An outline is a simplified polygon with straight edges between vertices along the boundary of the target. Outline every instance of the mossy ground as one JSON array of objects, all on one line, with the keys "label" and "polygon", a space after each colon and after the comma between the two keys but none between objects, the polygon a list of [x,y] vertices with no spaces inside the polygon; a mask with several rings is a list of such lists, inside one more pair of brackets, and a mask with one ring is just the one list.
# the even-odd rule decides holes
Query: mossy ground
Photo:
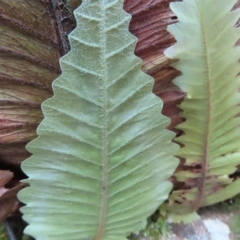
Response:
[{"label": "mossy ground", "polygon": [[[227,201],[216,204],[215,205],[203,208],[199,212],[199,213],[203,219],[208,218],[217,218],[224,222],[230,227],[231,233],[230,240],[240,240],[240,194],[232,199]],[[157,219],[153,217],[148,219],[148,223],[146,229],[138,233],[134,234],[130,237],[130,240],[154,240],[171,239],[171,227],[167,219],[159,215]]]},{"label": "mossy ground", "polygon": [[232,199],[219,203],[218,204],[201,209],[200,213],[203,217],[206,216],[211,216],[216,217],[220,219],[228,225],[231,231],[231,240],[240,240],[240,194],[238,195]]}]

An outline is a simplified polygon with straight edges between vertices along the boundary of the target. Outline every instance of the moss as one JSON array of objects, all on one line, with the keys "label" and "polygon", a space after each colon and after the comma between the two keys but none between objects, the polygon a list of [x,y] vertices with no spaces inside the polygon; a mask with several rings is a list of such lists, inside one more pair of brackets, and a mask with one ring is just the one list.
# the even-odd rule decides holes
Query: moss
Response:
[{"label": "moss", "polygon": [[0,224],[0,240],[8,240],[8,236],[7,235],[6,230],[3,224]]},{"label": "moss", "polygon": [[236,215],[232,217],[230,222],[229,226],[232,232],[236,235],[240,236],[240,216],[238,215]]},{"label": "moss", "polygon": [[229,226],[232,232],[235,234],[236,238],[236,239],[240,239],[240,195],[238,195],[238,196],[234,198],[234,203],[231,209],[232,214],[234,214],[233,217],[231,217],[230,221]]},{"label": "moss", "polygon": [[129,240],[143,240],[141,239],[150,240],[158,240],[163,238],[168,238],[170,233],[171,228],[167,220],[167,218],[159,214],[159,212],[157,212],[151,216],[147,221],[147,224],[144,230],[138,232],[133,234],[129,237]]}]

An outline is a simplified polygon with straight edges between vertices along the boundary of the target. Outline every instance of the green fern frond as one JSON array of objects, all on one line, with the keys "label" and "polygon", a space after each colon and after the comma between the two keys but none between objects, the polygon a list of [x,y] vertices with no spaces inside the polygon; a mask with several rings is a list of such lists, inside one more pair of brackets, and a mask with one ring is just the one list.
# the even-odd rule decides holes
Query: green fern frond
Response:
[{"label": "green fern frond", "polygon": [[236,166],[240,164],[240,121],[239,116],[240,95],[238,91],[240,84],[240,80],[237,76],[240,70],[238,60],[240,56],[240,48],[235,45],[240,36],[240,29],[234,27],[240,15],[239,11],[230,12],[237,0],[184,0],[183,2],[171,3],[171,8],[180,21],[167,29],[173,34],[177,41],[175,45],[165,51],[166,56],[173,59],[180,59],[173,66],[183,74],[175,79],[174,83],[182,89],[187,94],[180,106],[182,110],[181,116],[187,120],[176,127],[185,133],[175,140],[183,146],[177,155],[185,160],[182,170],[175,174],[176,179],[182,183],[182,188],[172,192],[169,200],[168,211],[172,214],[178,214],[183,219],[186,214],[190,214],[202,207],[222,201],[235,195],[240,192],[240,181],[228,177],[236,171]]},{"label": "green fern frond", "polygon": [[53,82],[54,97],[43,103],[42,108],[45,117],[38,129],[38,138],[30,143],[26,148],[34,155],[23,163],[22,168],[29,177],[26,181],[31,186],[20,192],[19,199],[27,205],[21,209],[25,220],[30,224],[24,231],[38,240],[83,240],[87,239],[102,240],[123,240],[130,232],[140,230],[146,220],[168,196],[173,185],[167,180],[173,173],[178,163],[177,159],[171,156],[179,150],[176,144],[171,143],[174,134],[165,129],[169,123],[169,119],[161,115],[162,102],[152,93],[153,79],[141,71],[141,60],[134,55],[136,40],[128,31],[130,15],[123,11],[123,0],[85,0],[75,12],[77,27],[69,36],[71,51],[60,60],[62,75]]}]

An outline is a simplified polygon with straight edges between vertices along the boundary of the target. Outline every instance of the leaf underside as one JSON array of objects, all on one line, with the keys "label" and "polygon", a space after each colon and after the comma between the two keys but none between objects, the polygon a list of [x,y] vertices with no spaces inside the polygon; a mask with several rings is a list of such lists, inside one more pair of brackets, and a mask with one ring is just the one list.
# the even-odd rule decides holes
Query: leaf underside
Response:
[{"label": "leaf underside", "polygon": [[240,86],[239,77],[236,77],[239,72],[238,60],[240,55],[240,47],[234,47],[240,35],[239,28],[233,28],[240,15],[238,11],[230,12],[237,0],[186,0],[181,3],[172,3],[171,8],[178,18],[180,23],[169,26],[169,30],[177,40],[176,44],[165,51],[166,57],[180,60],[172,65],[183,74],[178,77],[173,82],[188,94],[181,104],[182,117],[187,120],[176,127],[185,133],[175,140],[183,146],[178,154],[185,162],[182,170],[175,173],[176,180],[181,183],[181,188],[174,191],[170,196],[168,210],[174,214],[184,214],[193,212],[201,207],[213,204],[229,198],[240,192],[239,181],[228,176],[234,173],[240,162],[239,140],[240,134],[238,117],[240,100],[238,90]]},{"label": "leaf underside", "polygon": [[19,197],[27,206],[22,208],[25,220],[30,224],[25,231],[39,240],[46,240],[55,239],[59,240],[92,239],[121,240],[132,231],[141,229],[143,220],[151,214],[168,196],[171,186],[170,182],[166,181],[172,174],[177,165],[177,160],[172,156],[178,149],[177,145],[171,143],[174,134],[165,129],[169,123],[168,119],[160,114],[162,104],[161,100],[152,93],[153,79],[141,71],[141,60],[134,55],[136,40],[128,31],[130,16],[124,12],[121,0],[85,0],[75,12],[77,27],[69,36],[71,51],[60,60],[62,75],[53,82],[54,97],[44,102],[42,108],[45,117],[38,129],[38,138],[30,143],[27,148],[33,155],[22,164],[23,170],[30,178],[24,182],[30,183],[30,187],[21,191]]}]

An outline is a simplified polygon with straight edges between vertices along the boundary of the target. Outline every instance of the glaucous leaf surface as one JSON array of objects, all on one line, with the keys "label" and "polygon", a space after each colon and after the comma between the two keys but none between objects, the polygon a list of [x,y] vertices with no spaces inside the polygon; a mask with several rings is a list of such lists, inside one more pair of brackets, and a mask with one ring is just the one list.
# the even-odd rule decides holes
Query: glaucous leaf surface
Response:
[{"label": "glaucous leaf surface", "polygon": [[240,181],[228,176],[233,174],[240,163],[240,141],[239,117],[235,117],[239,114],[240,96],[238,92],[240,85],[238,74],[240,69],[238,61],[240,54],[240,48],[235,46],[240,34],[240,29],[234,27],[240,15],[239,11],[230,12],[237,0],[186,0],[180,3],[172,3],[171,8],[178,18],[180,23],[172,24],[168,29],[176,39],[177,43],[165,51],[166,56],[175,59],[180,59],[172,65],[183,74],[173,81],[178,86],[187,94],[180,107],[183,111],[181,115],[186,121],[176,127],[185,133],[175,140],[183,146],[178,154],[184,161],[183,170],[175,172],[175,176],[181,187],[171,193],[169,201],[168,211],[178,215],[180,219],[202,207],[226,200],[240,192]]},{"label": "glaucous leaf surface", "polygon": [[25,220],[30,224],[26,229],[26,233],[32,235],[38,240],[72,240],[89,239],[122,240],[132,231],[141,229],[144,221],[167,198],[171,188],[171,183],[167,181],[177,166],[178,162],[173,156],[179,148],[176,144],[171,143],[174,134],[165,129],[169,123],[169,119],[161,115],[162,101],[152,93],[153,79],[141,71],[141,60],[134,55],[136,40],[128,31],[130,15],[123,11],[123,0],[85,0],[75,12],[77,27],[69,36],[71,51],[60,60],[62,75],[54,81],[53,86],[54,96],[43,103],[42,108],[45,117],[37,130],[39,137],[30,143],[27,148],[33,155],[22,164],[23,170],[30,178],[24,182],[30,183],[30,187],[20,192],[19,197],[26,205],[22,210]]}]

